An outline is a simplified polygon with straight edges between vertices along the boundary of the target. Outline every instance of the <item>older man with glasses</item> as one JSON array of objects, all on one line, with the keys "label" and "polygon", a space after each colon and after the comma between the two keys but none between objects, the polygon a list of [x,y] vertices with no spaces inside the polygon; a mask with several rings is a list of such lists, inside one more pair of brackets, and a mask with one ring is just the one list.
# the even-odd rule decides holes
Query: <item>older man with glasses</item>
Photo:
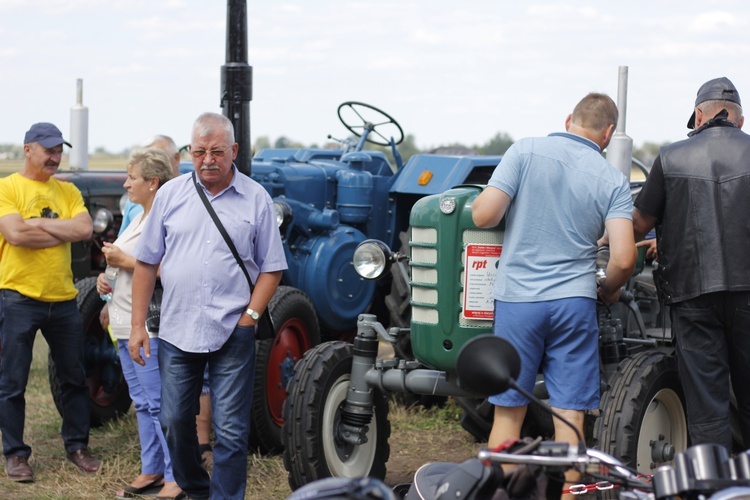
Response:
[{"label": "older man with glasses", "polygon": [[[204,112],[193,125],[191,152],[195,172],[172,180],[159,190],[135,255],[137,259],[133,284],[133,308],[130,352],[135,362],[143,362],[142,356],[150,357],[145,319],[159,264],[164,292],[161,315],[159,362],[162,380],[162,411],[160,417],[172,458],[175,478],[190,498],[243,498],[246,486],[247,449],[254,370],[254,343],[257,322],[275,291],[287,266],[270,196],[258,183],[240,173],[233,163],[238,151],[231,122],[222,115]],[[201,466],[195,420],[206,363],[210,379],[212,412],[216,437],[213,472],[211,479]],[[252,291],[241,268],[200,198],[203,194],[225,228],[254,284]]]}]

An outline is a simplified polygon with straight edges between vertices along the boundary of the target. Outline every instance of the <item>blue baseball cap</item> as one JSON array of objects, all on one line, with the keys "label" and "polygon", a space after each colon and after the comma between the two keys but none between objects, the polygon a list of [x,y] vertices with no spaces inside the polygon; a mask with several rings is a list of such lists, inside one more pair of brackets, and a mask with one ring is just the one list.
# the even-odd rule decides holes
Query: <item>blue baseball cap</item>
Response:
[{"label": "blue baseball cap", "polygon": [[53,124],[44,122],[40,122],[32,125],[25,135],[24,144],[27,144],[36,142],[46,148],[50,148],[58,146],[62,144],[72,147],[71,144],[63,139],[61,131]]}]

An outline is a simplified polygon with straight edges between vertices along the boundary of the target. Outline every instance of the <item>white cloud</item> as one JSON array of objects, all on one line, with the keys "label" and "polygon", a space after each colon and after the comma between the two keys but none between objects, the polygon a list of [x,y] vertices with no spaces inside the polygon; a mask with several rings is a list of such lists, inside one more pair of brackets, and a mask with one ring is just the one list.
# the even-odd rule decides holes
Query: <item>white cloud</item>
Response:
[{"label": "white cloud", "polygon": [[412,32],[409,38],[412,42],[428,45],[438,45],[443,43],[443,39],[437,31],[428,30],[423,28],[419,28]]},{"label": "white cloud", "polygon": [[383,57],[385,58],[376,59],[366,64],[365,68],[372,71],[383,71],[404,70],[414,68],[415,63],[407,59],[399,57]]},{"label": "white cloud", "polygon": [[725,34],[725,29],[736,29],[748,25],[745,21],[739,18],[736,14],[725,11],[713,11],[709,12],[704,12],[694,17],[686,28],[693,34],[698,35]]},{"label": "white cloud", "polygon": [[96,67],[94,73],[105,75],[123,77],[121,76],[141,75],[147,72],[149,68],[142,64],[132,63],[125,65],[101,65]]},{"label": "white cloud", "polygon": [[[289,0],[248,0],[248,56],[254,71],[253,135],[286,136],[305,143],[321,142],[327,133],[344,134],[336,119],[336,106],[345,99],[368,101],[392,114],[420,144],[481,143],[501,131],[516,137],[542,134],[559,129],[571,106],[587,91],[596,89],[616,95],[618,65],[630,66],[628,130],[636,143],[684,138],[684,122],[698,86],[708,79],[727,74],[742,91],[750,92],[750,69],[741,64],[750,54],[750,43],[745,35],[750,2],[727,0],[721,4],[695,0],[632,0],[626,4],[580,0],[504,2],[437,0],[392,0],[381,3],[340,0],[295,1]],[[198,0],[0,0],[0,60],[7,69],[0,75],[0,95],[14,95],[4,102],[4,115],[19,118],[0,121],[0,142],[14,141],[28,127],[27,119],[66,121],[73,100],[76,78],[83,77],[92,116],[103,117],[92,131],[91,144],[119,150],[156,131],[178,135],[200,111],[218,110],[220,69],[225,57],[226,2]],[[141,117],[156,113],[165,121],[146,125]],[[62,54],[57,58],[43,57],[51,45]]]}]

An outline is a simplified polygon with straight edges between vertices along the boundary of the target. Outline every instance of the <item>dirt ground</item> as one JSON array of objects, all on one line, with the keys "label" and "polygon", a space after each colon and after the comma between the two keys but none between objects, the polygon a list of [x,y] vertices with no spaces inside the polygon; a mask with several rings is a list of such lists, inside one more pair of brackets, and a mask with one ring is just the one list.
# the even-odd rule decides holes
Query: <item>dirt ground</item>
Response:
[{"label": "dirt ground", "polygon": [[[51,397],[47,380],[47,356],[46,343],[38,341],[35,347],[34,363],[26,396],[27,404],[26,438],[34,450],[31,461],[34,468],[36,481],[30,484],[21,484],[10,481],[0,471],[0,499],[11,498],[15,500],[38,499],[115,499],[115,491],[124,487],[139,472],[140,466],[136,421],[132,410],[126,417],[92,429],[89,445],[93,453],[102,460],[102,469],[94,477],[80,476],[74,468],[65,461],[60,438],[60,419]],[[390,452],[385,481],[389,486],[412,482],[415,471],[425,463],[444,461],[457,463],[476,455],[483,443],[475,443],[472,436],[460,427],[456,410],[436,412],[409,410],[392,402],[389,417],[391,425]],[[263,456],[251,452],[248,462],[246,499],[286,499],[291,493],[281,456]]]},{"label": "dirt ground", "polygon": [[390,460],[387,464],[387,473],[385,482],[391,487],[401,483],[411,483],[417,469],[427,462],[460,462],[476,455],[480,447],[466,431],[454,431],[446,433],[438,431],[397,430],[393,432],[390,440],[391,448]]},{"label": "dirt ground", "polygon": [[[386,483],[391,486],[399,484],[412,482],[414,473],[422,465],[428,462],[460,462],[476,455],[480,448],[480,443],[475,443],[472,436],[462,429],[452,430],[448,432],[432,431],[405,428],[397,421],[392,423],[392,433],[389,441],[391,449],[390,459],[387,465]],[[392,357],[393,351],[390,344],[380,342],[378,355],[380,359]]]}]

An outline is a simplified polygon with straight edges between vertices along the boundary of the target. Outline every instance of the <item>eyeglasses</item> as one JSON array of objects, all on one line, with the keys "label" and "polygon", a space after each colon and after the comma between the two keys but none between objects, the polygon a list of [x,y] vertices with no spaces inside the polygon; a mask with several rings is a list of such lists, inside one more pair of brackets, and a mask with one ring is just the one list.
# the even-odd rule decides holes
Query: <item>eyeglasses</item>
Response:
[{"label": "eyeglasses", "polygon": [[191,150],[191,154],[193,158],[197,159],[201,159],[206,156],[209,152],[215,159],[219,159],[223,158],[226,152],[229,151],[229,148],[222,150]]}]

